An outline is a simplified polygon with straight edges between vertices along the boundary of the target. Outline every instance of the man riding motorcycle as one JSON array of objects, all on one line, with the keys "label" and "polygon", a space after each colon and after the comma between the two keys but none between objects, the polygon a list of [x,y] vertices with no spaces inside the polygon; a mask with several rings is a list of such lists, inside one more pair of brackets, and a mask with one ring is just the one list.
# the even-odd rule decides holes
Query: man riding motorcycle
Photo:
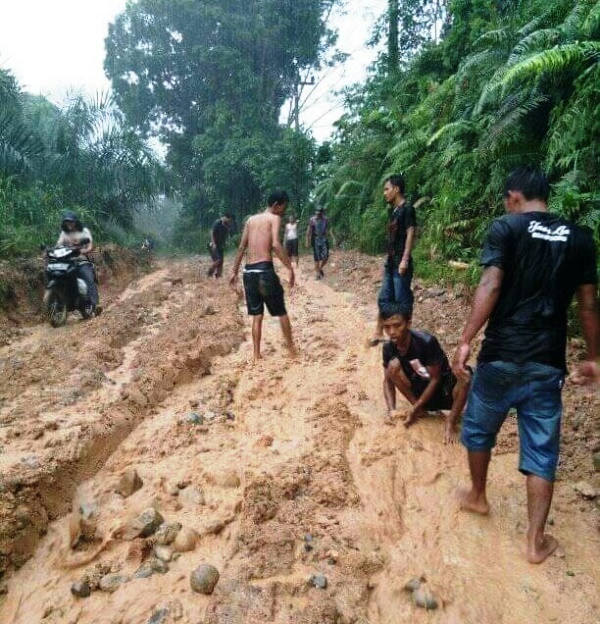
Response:
[{"label": "man riding motorcycle", "polygon": [[[93,249],[92,235],[89,229],[83,226],[75,212],[66,212],[63,216],[61,224],[61,232],[57,242],[57,246],[64,246],[80,250],[80,256],[82,260],[89,260],[88,255]],[[78,274],[85,282],[87,286],[89,302],[92,312],[98,313],[98,292],[93,264],[90,262],[80,262],[78,269]]]}]

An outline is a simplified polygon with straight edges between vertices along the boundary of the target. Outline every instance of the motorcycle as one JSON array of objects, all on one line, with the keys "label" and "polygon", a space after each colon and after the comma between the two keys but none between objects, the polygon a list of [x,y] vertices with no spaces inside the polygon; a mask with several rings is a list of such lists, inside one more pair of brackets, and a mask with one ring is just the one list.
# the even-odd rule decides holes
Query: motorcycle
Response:
[{"label": "motorcycle", "polygon": [[[82,262],[94,265],[90,261],[79,259],[80,253],[79,249],[65,246],[58,246],[46,250],[46,288],[43,301],[45,306],[50,324],[54,327],[60,327],[66,323],[68,312],[78,310],[83,319],[88,319],[99,313],[99,309],[94,307],[89,299],[87,283],[78,274],[79,267]],[[90,239],[82,239],[81,245],[87,244]]]}]

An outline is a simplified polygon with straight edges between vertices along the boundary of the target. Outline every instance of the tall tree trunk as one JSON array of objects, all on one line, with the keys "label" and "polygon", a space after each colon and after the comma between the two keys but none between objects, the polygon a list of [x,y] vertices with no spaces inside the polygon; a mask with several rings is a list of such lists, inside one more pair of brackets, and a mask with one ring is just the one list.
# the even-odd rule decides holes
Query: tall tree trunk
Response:
[{"label": "tall tree trunk", "polygon": [[399,0],[388,0],[388,18],[389,22],[388,27],[389,32],[388,41],[388,70],[390,75],[396,74],[399,70],[399,43],[398,39],[399,35],[398,27],[399,19]]}]

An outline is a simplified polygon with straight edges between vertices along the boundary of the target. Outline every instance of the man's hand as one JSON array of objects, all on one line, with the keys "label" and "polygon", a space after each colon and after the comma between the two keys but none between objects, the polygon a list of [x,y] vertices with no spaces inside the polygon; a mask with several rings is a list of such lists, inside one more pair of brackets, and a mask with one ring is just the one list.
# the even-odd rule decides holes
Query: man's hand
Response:
[{"label": "man's hand", "polygon": [[407,272],[408,268],[408,261],[406,261],[402,260],[399,265],[398,271],[400,275],[404,275]]},{"label": "man's hand", "polygon": [[457,378],[459,378],[466,382],[470,380],[471,376],[470,370],[467,366],[467,362],[470,354],[470,345],[467,343],[461,343],[456,349],[452,365],[452,369]]},{"label": "man's hand", "polygon": [[576,370],[570,375],[569,379],[574,383],[578,385],[597,385],[600,381],[600,369],[596,361],[592,360],[588,360],[577,365]]},{"label": "man's hand", "polygon": [[295,283],[295,275],[294,271],[292,267],[290,267],[289,270],[289,287],[292,288],[294,287]]},{"label": "man's hand", "polygon": [[238,273],[232,269],[229,281],[229,284],[234,287],[237,281]]}]

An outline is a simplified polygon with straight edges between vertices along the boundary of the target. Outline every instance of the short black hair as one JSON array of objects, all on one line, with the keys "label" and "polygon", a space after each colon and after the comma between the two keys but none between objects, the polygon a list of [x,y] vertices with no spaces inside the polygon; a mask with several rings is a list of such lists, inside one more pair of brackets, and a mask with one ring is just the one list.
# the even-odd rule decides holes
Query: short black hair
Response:
[{"label": "short black hair", "polygon": [[406,321],[410,321],[412,318],[412,308],[409,306],[395,302],[387,302],[379,304],[379,311],[382,319],[385,320],[397,315],[403,317]]},{"label": "short black hair", "polygon": [[550,187],[546,174],[538,167],[533,165],[528,165],[515,168],[509,175],[505,183],[504,190],[504,197],[508,196],[509,191],[517,191],[522,193],[526,200],[530,201],[536,199],[547,202],[549,197]]},{"label": "short black hair", "polygon": [[271,192],[267,200],[267,205],[272,207],[275,203],[280,205],[289,202],[289,197],[288,193],[284,190],[276,190]]},{"label": "short black hair", "polygon": [[233,213],[229,212],[225,212],[223,216],[231,220],[235,220]]},{"label": "short black hair", "polygon": [[387,177],[384,182],[390,182],[391,185],[398,187],[401,195],[405,195],[405,181],[403,176],[399,174],[394,174]]}]

